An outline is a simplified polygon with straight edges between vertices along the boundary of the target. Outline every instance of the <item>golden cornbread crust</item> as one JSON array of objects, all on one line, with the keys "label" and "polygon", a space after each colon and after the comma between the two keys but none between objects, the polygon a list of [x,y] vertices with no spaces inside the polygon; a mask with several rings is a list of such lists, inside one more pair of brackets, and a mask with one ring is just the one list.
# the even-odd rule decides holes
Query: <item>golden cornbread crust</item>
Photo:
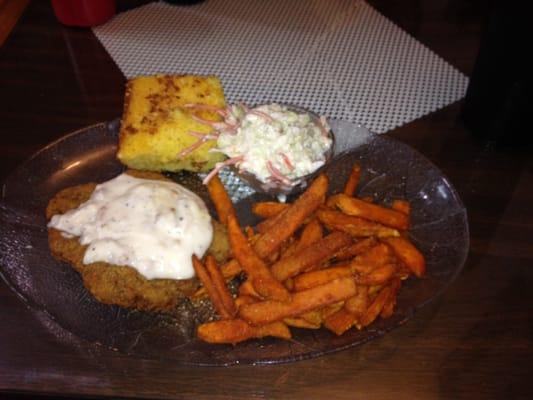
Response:
[{"label": "golden cornbread crust", "polygon": [[[72,265],[81,275],[85,286],[96,299],[107,304],[114,304],[124,307],[152,311],[172,310],[184,296],[190,295],[198,289],[199,285],[197,278],[185,280],[160,279],[148,280],[131,267],[114,265],[103,262],[97,262],[89,264],[82,263],[87,246],[81,245],[77,237],[71,238],[64,237],[59,230],[48,228],[48,235],[49,246],[53,256]],[[75,208],[89,199],[97,183],[88,183],[65,189],[59,192],[50,200],[46,210],[47,221],[54,215],[61,214]],[[228,256],[229,247],[225,230],[219,226],[215,225],[215,236],[212,246],[216,248],[216,257],[220,260]],[[129,175],[147,179],[167,179],[163,175],[156,173],[136,171],[128,171]]]},{"label": "golden cornbread crust", "polygon": [[[130,168],[153,171],[173,171],[184,170],[205,172],[213,168],[215,164],[226,158],[221,153],[208,151],[217,144],[214,140],[208,141],[197,149],[182,158],[177,157],[181,151],[196,142],[198,138],[189,134],[190,131],[205,133],[211,132],[212,128],[193,119],[190,109],[183,107],[188,104],[200,104],[224,108],[225,104],[223,89],[219,79],[213,76],[171,75],[156,75],[154,76],[143,76],[132,79],[127,83],[117,156],[119,160]],[[219,121],[220,117],[216,113],[196,110],[195,115],[208,120]]]}]

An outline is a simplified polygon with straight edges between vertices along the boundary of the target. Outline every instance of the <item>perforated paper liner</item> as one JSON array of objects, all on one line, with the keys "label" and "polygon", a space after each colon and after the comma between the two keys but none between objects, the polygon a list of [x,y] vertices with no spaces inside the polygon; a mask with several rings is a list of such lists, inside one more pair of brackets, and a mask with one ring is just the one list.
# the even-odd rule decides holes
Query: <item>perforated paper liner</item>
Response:
[{"label": "perforated paper liner", "polygon": [[363,1],[289,1],[283,0],[261,1],[207,0],[195,6],[173,6],[162,2],[149,4],[118,15],[107,24],[94,28],[94,32],[127,78],[158,73],[190,73],[204,75],[216,75],[222,79],[228,101],[233,102],[240,100],[253,104],[275,101],[303,106],[325,116],[363,124],[376,133],[382,133],[413,120],[462,98],[466,90],[468,78]]}]

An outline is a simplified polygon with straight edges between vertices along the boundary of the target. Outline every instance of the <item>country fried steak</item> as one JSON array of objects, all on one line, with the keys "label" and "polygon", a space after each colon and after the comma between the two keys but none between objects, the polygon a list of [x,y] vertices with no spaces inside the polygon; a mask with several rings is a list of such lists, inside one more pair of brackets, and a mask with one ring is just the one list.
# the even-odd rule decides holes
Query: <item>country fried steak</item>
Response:
[{"label": "country fried steak", "polygon": [[[196,278],[183,280],[163,279],[156,279],[148,280],[131,267],[109,264],[105,262],[97,262],[89,264],[82,263],[87,246],[81,245],[77,237],[69,238],[64,236],[60,231],[53,228],[48,228],[49,246],[53,256],[72,265],[74,269],[80,273],[85,286],[96,299],[107,304],[114,304],[128,308],[144,310],[172,310],[184,296],[192,295],[198,288],[200,284]],[[62,190],[50,200],[46,210],[46,216],[49,221],[53,215],[62,214],[77,207],[89,199],[97,184],[93,183],[87,183]],[[208,252],[214,255],[219,261],[223,261],[227,256],[229,249],[225,228],[214,220],[214,239]],[[138,178],[165,180],[168,178],[158,173],[131,170],[127,173]]]}]

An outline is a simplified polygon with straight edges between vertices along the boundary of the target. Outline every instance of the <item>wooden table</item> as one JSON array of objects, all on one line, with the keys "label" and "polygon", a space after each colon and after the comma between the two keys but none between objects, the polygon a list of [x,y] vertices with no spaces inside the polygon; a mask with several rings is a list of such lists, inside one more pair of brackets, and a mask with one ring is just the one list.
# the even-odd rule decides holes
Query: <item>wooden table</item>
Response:
[{"label": "wooden table", "polygon": [[[455,185],[468,209],[471,233],[471,250],[463,272],[445,294],[418,313],[412,320],[381,338],[361,346],[312,360],[276,366],[212,368],[189,368],[161,361],[135,359],[104,349],[92,351],[66,344],[45,328],[36,314],[27,307],[0,281],[0,398],[7,396],[25,398],[31,394],[99,397],[196,398],[325,398],[340,399],[487,398],[524,399],[533,397],[531,369],[533,359],[533,289],[533,164],[529,147],[512,148],[474,139],[462,125],[459,117],[461,106],[459,102],[388,133],[419,150],[440,167]],[[113,119],[121,114],[125,78],[89,30],[64,28],[56,22],[48,2],[34,1],[29,6],[0,51],[0,178],[5,177],[18,164],[40,147],[68,132],[101,121]],[[466,74],[471,73],[479,41],[483,9],[480,1],[461,2],[449,0],[393,2],[376,0],[369,3]],[[132,7],[135,3],[118,2],[120,7]]]}]

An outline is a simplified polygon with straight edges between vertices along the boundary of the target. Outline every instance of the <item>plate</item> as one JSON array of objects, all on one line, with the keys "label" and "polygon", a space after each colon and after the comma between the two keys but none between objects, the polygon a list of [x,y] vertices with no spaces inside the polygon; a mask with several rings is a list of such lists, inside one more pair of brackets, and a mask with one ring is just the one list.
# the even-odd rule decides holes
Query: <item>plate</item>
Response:
[{"label": "plate", "polygon": [[[412,204],[412,226],[410,237],[426,256],[428,273],[424,279],[409,279],[403,286],[398,299],[397,310],[391,318],[377,321],[367,329],[360,331],[353,329],[339,337],[324,329],[316,330],[293,329],[293,340],[287,341],[269,338],[233,345],[211,345],[194,339],[194,321],[176,319],[162,314],[134,311],[99,303],[86,291],[79,276],[69,265],[56,261],[49,253],[44,212],[48,199],[62,188],[91,181],[105,181],[119,174],[124,168],[115,160],[118,120],[85,128],[70,134],[44,148],[14,171],[3,183],[0,204],[0,261],[2,277],[19,296],[45,320],[71,333],[72,340],[80,338],[86,343],[96,343],[140,358],[167,359],[177,363],[195,365],[269,364],[294,361],[319,356],[360,344],[380,336],[411,318],[415,311],[443,292],[459,273],[465,261],[469,245],[468,225],[466,211],[455,189],[438,168],[409,146],[385,136],[371,135],[360,127],[341,121],[331,121],[336,138],[336,156],[327,169],[333,192],[341,188],[354,162],[359,161],[363,170],[360,187],[361,196],[371,195],[380,203],[386,203],[395,198],[407,198]],[[266,198],[254,192],[237,179],[226,176],[225,181],[234,200],[242,224],[252,224],[256,221],[249,211],[251,202]],[[206,192],[200,186],[197,191]]]}]

